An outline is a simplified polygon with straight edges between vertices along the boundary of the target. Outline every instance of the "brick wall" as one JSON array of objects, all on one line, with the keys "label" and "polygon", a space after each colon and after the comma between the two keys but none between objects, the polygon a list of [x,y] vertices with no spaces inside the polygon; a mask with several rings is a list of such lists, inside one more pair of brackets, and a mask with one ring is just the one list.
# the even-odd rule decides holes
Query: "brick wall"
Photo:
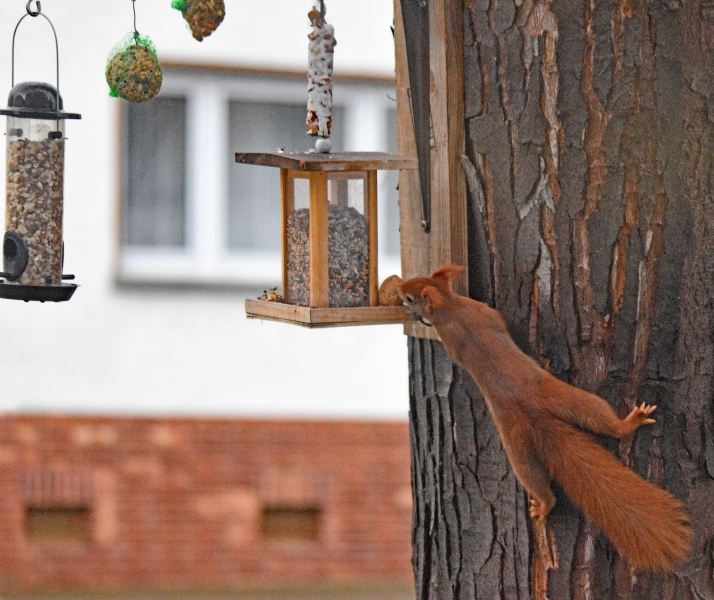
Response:
[{"label": "brick wall", "polygon": [[0,418],[0,590],[96,588],[193,588],[292,582],[411,578],[410,541],[411,504],[408,426],[404,423],[66,417],[17,415]]}]

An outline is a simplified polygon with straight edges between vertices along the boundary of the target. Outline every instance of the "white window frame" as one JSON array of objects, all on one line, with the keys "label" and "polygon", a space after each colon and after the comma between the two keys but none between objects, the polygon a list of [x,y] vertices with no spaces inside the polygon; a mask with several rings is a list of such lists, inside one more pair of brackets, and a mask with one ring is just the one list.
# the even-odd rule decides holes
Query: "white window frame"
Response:
[{"label": "white window frame", "polygon": [[[306,103],[306,81],[304,75],[297,73],[277,73],[236,70],[190,69],[164,65],[164,79],[160,95],[185,97],[186,101],[186,219],[185,244],[182,248],[119,245],[117,281],[125,283],[134,283],[230,285],[252,287],[280,284],[281,278],[280,251],[250,251],[228,248],[227,211],[229,195],[229,156],[235,152],[225,134],[229,129],[229,101],[287,102]],[[394,109],[395,87],[389,80],[366,78],[335,78],[334,103],[345,110],[345,148],[352,151],[387,151],[387,110]],[[399,255],[379,253],[380,279],[401,272]],[[385,173],[378,176],[380,198],[378,220],[382,222],[384,211]],[[129,193],[125,174],[122,183],[122,195]],[[126,159],[126,134],[122,133],[123,155]],[[380,238],[385,235],[381,227]]]}]

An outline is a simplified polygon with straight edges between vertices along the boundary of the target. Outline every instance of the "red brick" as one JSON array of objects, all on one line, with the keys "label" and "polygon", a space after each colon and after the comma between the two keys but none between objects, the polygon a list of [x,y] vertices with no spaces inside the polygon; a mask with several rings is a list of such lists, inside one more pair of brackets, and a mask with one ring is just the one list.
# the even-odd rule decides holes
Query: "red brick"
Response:
[{"label": "red brick", "polygon": [[[0,585],[19,590],[41,587],[54,589],[164,587],[219,587],[268,583],[387,578],[411,578],[409,437],[407,423],[217,419],[170,419],[37,416],[16,415],[0,418]],[[87,545],[69,541],[29,543],[24,534],[24,514],[33,499],[44,502],[88,501],[91,510],[92,542]],[[321,526],[317,541],[265,540],[261,533],[262,509],[266,505],[313,506],[321,510]],[[88,489],[75,487],[88,480]]]}]

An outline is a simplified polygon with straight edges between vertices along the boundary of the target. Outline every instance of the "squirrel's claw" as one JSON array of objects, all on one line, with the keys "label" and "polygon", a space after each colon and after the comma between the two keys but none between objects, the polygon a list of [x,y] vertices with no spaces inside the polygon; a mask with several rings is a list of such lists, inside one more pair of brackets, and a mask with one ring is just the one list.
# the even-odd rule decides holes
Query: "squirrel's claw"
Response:
[{"label": "squirrel's claw", "polygon": [[535,519],[539,518],[544,520],[547,515],[547,504],[535,498],[531,497],[529,503],[529,513],[531,518]]},{"label": "squirrel's claw", "polygon": [[649,418],[649,415],[652,414],[657,407],[656,405],[648,405],[643,402],[640,406],[636,405],[629,414],[622,422],[624,427],[621,435],[627,435],[642,425],[655,423],[654,419]]}]

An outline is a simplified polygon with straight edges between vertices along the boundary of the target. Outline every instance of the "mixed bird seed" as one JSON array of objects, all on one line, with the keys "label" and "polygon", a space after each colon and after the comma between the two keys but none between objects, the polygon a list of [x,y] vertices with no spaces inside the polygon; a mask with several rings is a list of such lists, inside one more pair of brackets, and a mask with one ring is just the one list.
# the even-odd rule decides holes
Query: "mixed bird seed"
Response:
[{"label": "mixed bird seed", "polygon": [[[330,205],[328,215],[329,297],[329,307],[356,307],[369,306],[367,221],[355,208]],[[298,209],[287,218],[287,276],[288,284],[287,297],[291,303],[303,305],[310,305],[310,260],[309,237],[309,209]]]},{"label": "mixed bird seed", "polygon": [[24,138],[7,143],[7,165],[6,228],[17,232],[25,242],[29,253],[29,260],[26,268],[19,278],[12,283],[27,285],[60,285],[62,272],[62,237],[64,140],[31,141]]}]

